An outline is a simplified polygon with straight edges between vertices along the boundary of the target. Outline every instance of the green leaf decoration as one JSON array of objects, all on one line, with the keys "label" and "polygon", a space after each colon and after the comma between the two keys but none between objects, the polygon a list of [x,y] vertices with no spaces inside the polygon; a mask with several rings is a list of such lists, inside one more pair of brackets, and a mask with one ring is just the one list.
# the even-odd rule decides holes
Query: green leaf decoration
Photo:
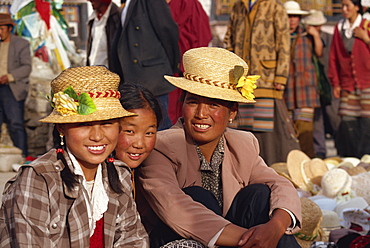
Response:
[{"label": "green leaf decoration", "polygon": [[52,91],[50,91],[50,95],[48,94],[44,94],[43,92],[39,92],[39,95],[43,98],[47,100],[50,104],[53,109],[54,107],[53,98],[54,96],[54,92]]},{"label": "green leaf decoration", "polygon": [[235,67],[234,65],[234,85],[237,85],[240,78],[241,77],[243,76],[244,72],[244,68],[241,66],[236,65]]},{"label": "green leaf decoration", "polygon": [[87,115],[92,113],[96,111],[97,110],[96,106],[90,96],[86,93],[82,93],[77,97],[79,104],[79,105],[77,108],[77,112],[81,115]]},{"label": "green leaf decoration", "polygon": [[63,92],[68,95],[72,98],[76,100],[78,100],[78,96],[76,92],[75,92],[71,86],[70,86],[66,88]]}]

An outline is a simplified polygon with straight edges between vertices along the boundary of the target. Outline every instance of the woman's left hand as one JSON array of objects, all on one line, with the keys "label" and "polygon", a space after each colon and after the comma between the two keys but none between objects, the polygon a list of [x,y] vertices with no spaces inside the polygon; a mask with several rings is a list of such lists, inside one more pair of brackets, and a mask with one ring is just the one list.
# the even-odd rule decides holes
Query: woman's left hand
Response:
[{"label": "woman's left hand", "polygon": [[367,44],[369,44],[370,40],[370,38],[367,31],[360,27],[356,27],[353,32],[354,37],[361,39]]}]

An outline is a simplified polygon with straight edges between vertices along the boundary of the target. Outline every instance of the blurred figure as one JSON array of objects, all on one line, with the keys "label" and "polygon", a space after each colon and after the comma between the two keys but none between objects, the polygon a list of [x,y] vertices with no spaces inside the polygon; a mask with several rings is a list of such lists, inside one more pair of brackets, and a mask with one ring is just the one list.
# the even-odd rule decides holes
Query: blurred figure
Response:
[{"label": "blurred figure", "polygon": [[91,2],[94,12],[90,15],[89,20],[87,24],[88,30],[87,49],[87,58],[86,65],[103,65],[108,68],[112,68],[112,62],[109,58],[109,51],[112,44],[115,33],[120,24],[120,19],[121,11],[119,7],[114,3],[110,0],[88,0]]},{"label": "blurred figure", "polygon": [[284,5],[289,17],[290,32],[291,38],[291,54],[290,71],[288,80],[284,95],[288,109],[292,116],[295,125],[298,131],[298,138],[302,151],[312,158],[315,156],[313,144],[313,126],[314,108],[320,107],[317,75],[315,65],[313,62],[313,56],[322,57],[323,44],[318,31],[313,26],[307,26],[306,30],[300,23],[302,16],[309,15],[308,11],[301,10],[300,5],[294,1],[287,1]]},{"label": "blurred figure", "polygon": [[168,114],[168,93],[175,89],[173,86],[164,79],[163,75],[173,75],[179,72],[180,54],[178,43],[179,37],[178,28],[172,17],[170,9],[165,0],[154,0],[150,1],[142,0],[126,0],[121,17],[121,24],[118,29],[110,52],[113,65],[112,70],[121,76],[121,82],[128,83],[137,83],[149,89],[156,97],[161,107],[163,114],[163,121],[159,127],[159,130],[168,128],[173,125]]},{"label": "blurred figure", "polygon": [[307,26],[314,27],[319,32],[323,45],[323,56],[319,58],[315,56],[312,58],[315,65],[318,78],[318,84],[320,95],[320,101],[321,107],[315,108],[314,115],[314,134],[313,132],[315,157],[326,158],[327,153],[326,148],[326,132],[330,133],[335,137],[340,121],[338,114],[339,100],[334,98],[332,95],[332,88],[328,79],[327,73],[328,69],[329,55],[330,47],[332,39],[332,34],[329,33],[322,30],[322,26],[327,22],[327,20],[322,11],[315,10],[311,10],[309,15],[302,19],[302,23]]},{"label": "blurred figure", "polygon": [[15,25],[9,14],[0,13],[0,51],[2,55],[0,59],[0,129],[3,122],[7,122],[9,134],[15,146],[21,149],[23,157],[28,156],[27,140],[27,136],[24,124],[24,106],[25,100],[28,94],[29,84],[29,76],[32,70],[31,59],[31,54],[29,42],[22,38],[12,34],[12,30]]},{"label": "blurred figure", "polygon": [[369,61],[370,57],[370,23],[366,20],[362,18],[362,6],[360,0],[342,0],[342,10],[344,18],[339,21],[335,28],[330,52],[329,71],[329,78],[333,87],[335,98],[340,98],[339,114],[341,117],[341,121],[338,132],[337,145],[338,155],[345,157],[350,157],[354,156],[360,158],[365,154],[370,154],[370,100],[370,65]]},{"label": "blurred figure", "polygon": [[260,145],[260,154],[269,166],[276,162],[285,162],[289,151],[296,149],[300,149],[294,128],[288,114],[286,106],[283,99],[283,95],[289,72],[290,48],[288,17],[283,6],[280,2],[274,0],[268,1],[260,0],[250,1],[250,4],[246,1],[237,0],[234,5],[231,13],[227,32],[224,40],[227,49],[235,53],[246,61],[250,67],[249,70],[251,75],[261,75],[261,77],[257,82],[257,89],[255,89],[256,103],[252,104],[239,104],[239,115],[236,120],[236,124],[231,126],[240,129],[252,131],[259,141]]},{"label": "blurred figure", "polygon": [[[209,19],[201,4],[198,0],[166,0],[169,5],[174,21],[178,24],[179,34],[179,45],[181,56],[188,50],[192,48],[203,47],[207,47],[212,40],[212,36]],[[173,124],[177,122],[177,120],[181,115],[181,104],[180,99],[182,94],[182,90],[177,88],[169,94],[169,112],[170,118]],[[181,61],[180,65],[181,73],[183,72],[183,66]]]}]

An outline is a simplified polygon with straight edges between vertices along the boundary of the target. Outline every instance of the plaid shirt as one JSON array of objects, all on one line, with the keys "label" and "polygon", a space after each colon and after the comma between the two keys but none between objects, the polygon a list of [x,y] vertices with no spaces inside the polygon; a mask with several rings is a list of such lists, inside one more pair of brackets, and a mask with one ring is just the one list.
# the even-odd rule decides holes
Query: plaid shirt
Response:
[{"label": "plaid shirt", "polygon": [[306,35],[302,35],[303,29],[299,27],[298,31],[291,44],[291,57],[290,72],[284,95],[288,110],[293,110],[299,108],[314,108],[320,106],[318,87],[318,81],[315,67],[312,58],[313,54],[312,47],[312,40]]},{"label": "plaid shirt", "polygon": [[[0,216],[0,247],[89,247],[90,231],[88,221],[86,202],[83,196],[83,185],[78,185],[70,192],[65,186],[59,173],[64,167],[63,163],[55,157],[57,152],[53,149],[29,165],[22,167],[19,173],[6,184],[3,195]],[[103,163],[103,181],[109,198],[108,209],[104,215],[104,239],[105,247],[149,247],[147,235],[142,225],[132,196],[131,175],[128,168],[124,166],[116,166],[125,192],[119,195],[111,190],[108,185],[106,165]],[[72,169],[72,164],[69,157],[65,155],[68,164]]]}]

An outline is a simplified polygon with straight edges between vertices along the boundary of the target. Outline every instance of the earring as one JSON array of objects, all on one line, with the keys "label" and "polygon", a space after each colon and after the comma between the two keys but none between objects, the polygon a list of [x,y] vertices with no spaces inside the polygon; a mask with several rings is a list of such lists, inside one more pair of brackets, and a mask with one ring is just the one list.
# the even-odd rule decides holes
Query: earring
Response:
[{"label": "earring", "polygon": [[233,123],[233,119],[229,119],[229,122],[230,124]]},{"label": "earring", "polygon": [[60,134],[59,137],[60,135],[60,145],[63,146],[64,144],[64,134]]}]

